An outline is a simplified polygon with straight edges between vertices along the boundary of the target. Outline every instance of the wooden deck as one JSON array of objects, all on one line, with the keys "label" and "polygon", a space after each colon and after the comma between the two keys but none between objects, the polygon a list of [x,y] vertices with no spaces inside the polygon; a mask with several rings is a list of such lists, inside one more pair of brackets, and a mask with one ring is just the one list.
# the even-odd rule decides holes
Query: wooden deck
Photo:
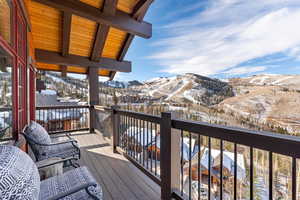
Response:
[{"label": "wooden deck", "polygon": [[104,194],[104,199],[107,200],[111,199],[142,200],[151,200],[160,199],[160,187],[145,175],[131,163],[121,155],[112,153],[113,152],[110,140],[105,138],[100,134],[93,134],[85,132],[79,132],[75,133],[72,133],[72,138],[76,139],[79,143],[81,148],[81,155],[80,166],[87,166],[98,182],[102,187]]}]

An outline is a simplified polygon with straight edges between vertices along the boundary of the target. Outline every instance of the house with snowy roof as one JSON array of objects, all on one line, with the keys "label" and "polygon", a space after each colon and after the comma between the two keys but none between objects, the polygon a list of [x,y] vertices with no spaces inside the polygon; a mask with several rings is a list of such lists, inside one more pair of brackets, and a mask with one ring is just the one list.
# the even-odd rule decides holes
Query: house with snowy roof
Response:
[{"label": "house with snowy roof", "polygon": [[[80,124],[83,119],[84,114],[85,116],[84,110],[74,109],[68,108],[71,106],[75,106],[79,105],[77,100],[59,99],[55,90],[43,90],[36,93],[36,101],[37,107],[58,107],[61,109],[43,109],[43,112],[37,109],[36,112],[36,121],[46,127],[48,131],[71,130],[75,128]],[[61,107],[67,107],[64,109]]]}]

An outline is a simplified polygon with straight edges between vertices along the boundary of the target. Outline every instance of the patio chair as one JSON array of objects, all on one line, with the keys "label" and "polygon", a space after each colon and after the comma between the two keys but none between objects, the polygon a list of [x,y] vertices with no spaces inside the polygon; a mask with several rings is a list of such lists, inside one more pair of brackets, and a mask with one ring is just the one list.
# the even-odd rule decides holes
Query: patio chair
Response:
[{"label": "patio chair", "polygon": [[101,187],[99,185],[95,180],[86,167],[81,167],[68,171],[61,175],[57,176],[41,181],[39,176],[37,167],[31,158],[27,154],[16,147],[7,145],[0,145],[0,199],[13,200],[54,200],[58,199],[63,200],[89,200],[93,199],[102,200],[103,196]]},{"label": "patio chair", "polygon": [[[63,141],[56,141],[57,138],[51,138],[45,129],[39,124],[33,121],[29,125],[25,127],[22,134],[23,134],[26,140],[30,146],[36,159],[36,161],[40,161],[46,159],[54,157],[67,158],[71,157],[75,159],[76,160],[80,159],[80,149],[76,140],[72,139],[70,139]],[[69,164],[74,165],[72,166],[76,167],[80,166],[76,163],[72,162],[68,163],[64,163],[67,164],[64,166],[69,166]]]}]

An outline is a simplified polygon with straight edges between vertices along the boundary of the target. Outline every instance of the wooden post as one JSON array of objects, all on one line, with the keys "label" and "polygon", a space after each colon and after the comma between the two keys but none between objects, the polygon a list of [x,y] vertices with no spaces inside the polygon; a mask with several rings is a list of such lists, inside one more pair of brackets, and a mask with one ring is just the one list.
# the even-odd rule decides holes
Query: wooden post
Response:
[{"label": "wooden post", "polygon": [[89,128],[91,133],[94,133],[95,131],[96,126],[97,122],[96,117],[96,111],[94,108],[95,105],[99,105],[99,91],[98,74],[98,70],[99,69],[90,67],[89,70],[88,79],[89,77],[89,103],[90,107],[89,111]]},{"label": "wooden post", "polygon": [[120,115],[116,114],[116,110],[120,108],[117,106],[112,106],[112,116],[113,132],[113,152],[116,153],[117,153],[117,147],[119,144],[119,133],[120,119]]},{"label": "wooden post", "polygon": [[166,200],[171,200],[173,190],[179,190],[180,178],[180,134],[172,134],[172,114],[169,112],[162,112],[162,118],[160,126],[161,140],[161,199]]}]

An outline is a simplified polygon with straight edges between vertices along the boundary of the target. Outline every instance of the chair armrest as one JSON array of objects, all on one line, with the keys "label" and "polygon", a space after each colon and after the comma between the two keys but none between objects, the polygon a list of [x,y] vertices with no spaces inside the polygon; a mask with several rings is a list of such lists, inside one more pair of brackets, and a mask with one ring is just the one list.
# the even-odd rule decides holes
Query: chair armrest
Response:
[{"label": "chair armrest", "polygon": [[50,144],[47,144],[48,146],[57,145],[69,143],[77,143],[77,141],[73,139],[70,139],[68,140],[55,142]]},{"label": "chair armrest", "polygon": [[[39,170],[40,169],[45,168],[56,164],[63,163],[67,161],[77,160],[75,158],[71,157],[63,159],[59,158],[59,160],[53,160],[52,162],[50,161],[50,163],[44,164],[42,163],[46,161],[44,160],[40,161],[36,163],[36,164]],[[50,159],[45,159],[49,161],[50,160],[52,160]]]},{"label": "chair armrest", "polygon": [[[88,189],[88,187],[97,187],[97,183],[95,182],[87,182],[80,185],[76,186],[75,186],[59,194],[55,195],[48,199],[46,200],[58,200],[62,198],[75,193],[83,189],[89,190]],[[95,199],[97,198],[95,197],[94,197]]]},{"label": "chair armrest", "polygon": [[67,132],[66,133],[62,133],[58,135],[58,136],[54,134],[49,136],[51,137],[49,138],[56,138],[63,137],[61,135],[65,136],[70,140],[74,139],[71,137],[71,133]]}]

